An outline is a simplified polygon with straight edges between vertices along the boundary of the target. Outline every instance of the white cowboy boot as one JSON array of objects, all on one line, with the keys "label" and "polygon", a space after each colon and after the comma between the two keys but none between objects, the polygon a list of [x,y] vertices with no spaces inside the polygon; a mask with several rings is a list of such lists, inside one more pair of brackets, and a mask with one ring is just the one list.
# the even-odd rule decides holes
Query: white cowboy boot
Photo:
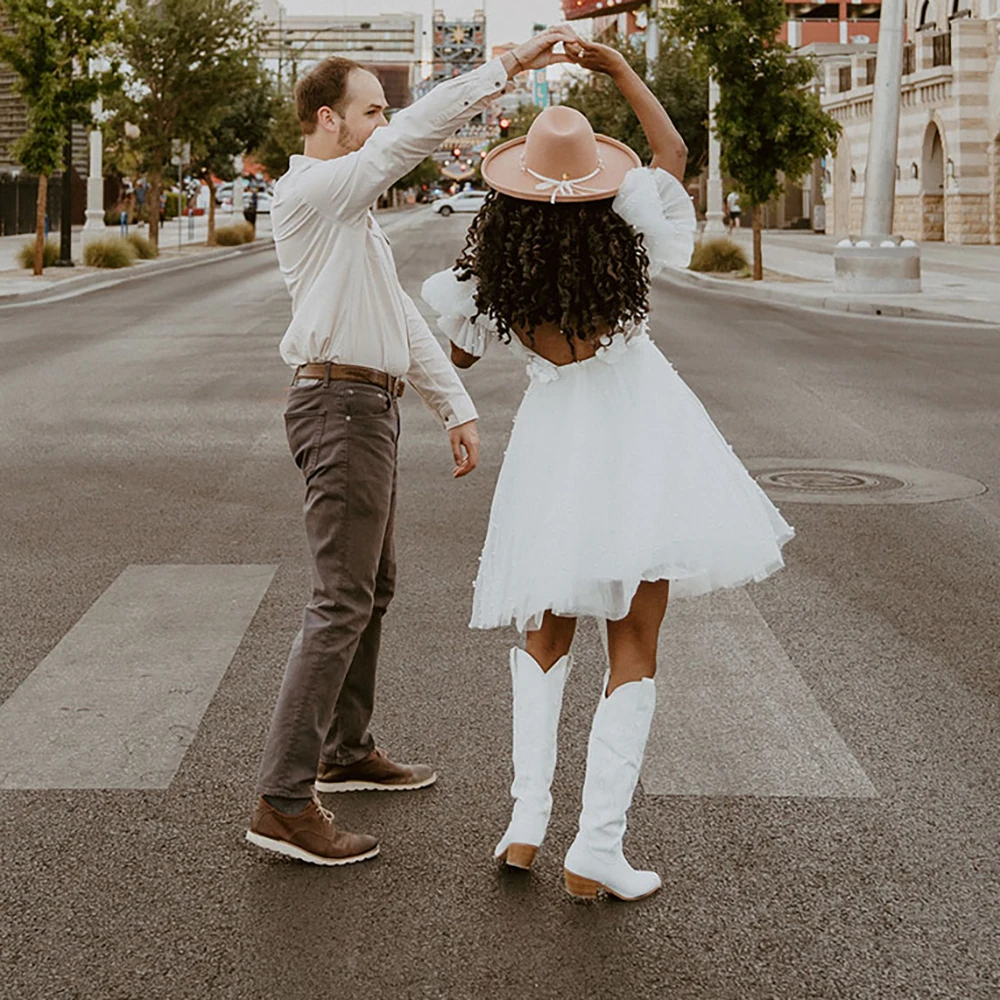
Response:
[{"label": "white cowboy boot", "polygon": [[586,774],[578,833],[565,858],[564,872],[567,891],[574,896],[591,900],[601,890],[624,900],[636,900],[650,895],[661,887],[660,877],[654,872],[633,870],[624,857],[622,843],[626,828],[626,816],[638,780],[655,704],[655,682],[648,677],[639,681],[622,684],[609,696],[602,696],[593,721],[588,747]]},{"label": "white cowboy boot", "polygon": [[513,754],[514,778],[510,793],[515,801],[512,818],[505,834],[495,849],[495,857],[512,867],[529,869],[545,835],[552,807],[551,786],[557,755],[557,733],[565,681],[571,670],[572,658],[569,654],[561,658],[547,671],[543,671],[531,655],[519,648],[512,648],[510,658],[513,693]]}]

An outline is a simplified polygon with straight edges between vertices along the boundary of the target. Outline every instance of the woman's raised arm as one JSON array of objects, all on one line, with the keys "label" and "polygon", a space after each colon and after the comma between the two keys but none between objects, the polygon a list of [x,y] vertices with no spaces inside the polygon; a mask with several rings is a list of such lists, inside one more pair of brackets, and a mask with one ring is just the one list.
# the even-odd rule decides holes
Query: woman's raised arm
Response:
[{"label": "woman's raised arm", "polygon": [[660,167],[683,182],[687,159],[687,147],[663,106],[618,50],[606,45],[579,40],[565,43],[565,49],[572,62],[589,70],[608,74],[635,112],[653,152],[651,167]]}]

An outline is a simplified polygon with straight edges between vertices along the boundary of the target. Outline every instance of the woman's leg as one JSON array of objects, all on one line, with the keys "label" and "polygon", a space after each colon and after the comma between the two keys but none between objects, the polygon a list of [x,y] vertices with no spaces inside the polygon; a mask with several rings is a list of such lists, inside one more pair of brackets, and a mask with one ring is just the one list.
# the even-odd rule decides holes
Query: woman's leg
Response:
[{"label": "woman's leg", "polygon": [[544,671],[547,671],[564,656],[568,654],[574,637],[577,622],[576,618],[556,616],[550,611],[545,611],[541,628],[535,631],[526,632],[526,650]]},{"label": "woman's leg", "polygon": [[624,619],[607,622],[611,677],[606,694],[609,695],[622,684],[654,677],[656,670],[657,645],[659,632],[667,607],[669,592],[669,580],[641,583],[632,602],[629,613]]},{"label": "woman's leg", "polygon": [[514,780],[510,790],[515,803],[510,823],[493,854],[513,868],[529,869],[544,838],[552,808],[551,786],[557,757],[557,736],[564,684],[573,664],[569,652],[576,625],[576,619],[558,617],[546,612],[540,629],[527,633],[526,651],[518,647],[511,650],[511,671],[513,695],[513,750]]}]

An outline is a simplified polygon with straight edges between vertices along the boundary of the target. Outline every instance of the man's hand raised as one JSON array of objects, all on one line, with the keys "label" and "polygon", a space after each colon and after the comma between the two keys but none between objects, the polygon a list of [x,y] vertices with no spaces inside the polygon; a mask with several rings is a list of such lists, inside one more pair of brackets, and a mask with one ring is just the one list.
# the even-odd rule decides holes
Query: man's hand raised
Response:
[{"label": "man's hand raised", "polygon": [[509,76],[525,70],[536,70],[552,65],[571,61],[567,55],[553,52],[555,46],[562,43],[574,43],[580,40],[575,31],[567,25],[558,25],[538,34],[504,55],[502,59]]},{"label": "man's hand raised", "polygon": [[453,470],[453,478],[460,478],[472,472],[478,464],[479,450],[479,440],[477,428],[477,421],[473,420],[450,429],[449,434],[454,459],[456,464]]}]

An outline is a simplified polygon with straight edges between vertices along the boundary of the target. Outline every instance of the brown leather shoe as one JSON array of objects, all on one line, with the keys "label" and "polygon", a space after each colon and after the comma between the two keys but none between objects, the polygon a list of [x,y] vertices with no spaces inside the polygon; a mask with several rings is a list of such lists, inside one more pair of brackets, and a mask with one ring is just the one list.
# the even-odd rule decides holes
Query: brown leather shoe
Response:
[{"label": "brown leather shoe", "polygon": [[426,765],[406,765],[393,762],[381,750],[375,749],[366,757],[350,765],[338,766],[321,764],[315,787],[317,791],[326,793],[363,790],[382,791],[411,790],[431,786],[437,779],[436,773]]},{"label": "brown leather shoe", "polygon": [[305,862],[327,866],[339,866],[374,858],[379,852],[378,842],[374,837],[337,830],[333,815],[313,798],[301,814],[291,815],[279,812],[261,796],[254,810],[246,839],[257,846]]}]

